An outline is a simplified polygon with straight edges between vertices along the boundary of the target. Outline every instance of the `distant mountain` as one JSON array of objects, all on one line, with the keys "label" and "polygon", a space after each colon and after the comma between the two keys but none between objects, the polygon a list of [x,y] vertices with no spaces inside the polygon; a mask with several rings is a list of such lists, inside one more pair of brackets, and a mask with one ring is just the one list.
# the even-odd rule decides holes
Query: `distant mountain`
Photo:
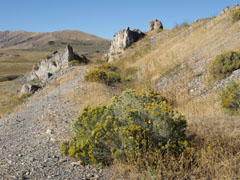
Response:
[{"label": "distant mountain", "polygon": [[71,44],[75,50],[85,52],[92,52],[96,51],[103,52],[109,48],[110,44],[110,40],[105,39],[86,33],[79,31],[65,30],[61,31],[42,33],[22,31],[0,31],[0,49],[16,49],[39,50],[57,50],[65,47],[67,43]]}]

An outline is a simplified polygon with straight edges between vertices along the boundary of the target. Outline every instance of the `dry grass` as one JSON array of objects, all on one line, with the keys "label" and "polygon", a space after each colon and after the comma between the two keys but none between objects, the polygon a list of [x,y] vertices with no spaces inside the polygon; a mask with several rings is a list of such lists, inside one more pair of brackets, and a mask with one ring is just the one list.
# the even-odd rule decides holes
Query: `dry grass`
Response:
[{"label": "dry grass", "polygon": [[80,84],[78,89],[69,91],[66,95],[66,101],[68,101],[73,102],[71,103],[77,102],[76,107],[78,114],[80,114],[83,108],[89,105],[90,106],[95,106],[100,104],[107,105],[113,96],[119,95],[121,92],[122,91],[118,89],[113,87],[110,87],[100,83],[90,82],[86,82]]},{"label": "dry grass", "polygon": [[[0,81],[3,79],[13,76],[20,76],[26,73],[32,69],[32,66],[42,58],[44,58],[50,52],[43,52],[39,51],[35,52],[16,50],[0,50]],[[18,95],[18,91],[19,91],[21,86],[21,82],[17,79],[15,79],[17,80],[0,82],[0,118],[4,113],[11,112],[16,106],[20,105],[23,101],[19,99]]]},{"label": "dry grass", "polygon": [[47,51],[31,51],[11,50],[0,50],[0,77],[4,77],[14,75],[22,75],[32,70],[33,65],[51,53]]},{"label": "dry grass", "polygon": [[191,142],[189,147],[180,157],[176,157],[169,155],[162,156],[161,154],[155,153],[148,157],[145,157],[145,162],[154,162],[158,165],[154,167],[148,166],[140,169],[136,166],[128,164],[117,164],[107,169],[112,172],[112,177],[118,179],[131,179],[135,180],[142,179],[215,179],[238,179],[240,176],[240,169],[239,165],[240,161],[240,117],[231,117],[223,114],[217,101],[217,96],[209,93],[209,96],[199,99],[185,100],[187,99],[178,99],[177,109],[178,109],[187,116],[188,125],[187,134],[190,135],[194,134],[195,138]]},{"label": "dry grass", "polygon": [[[145,158],[146,162],[156,162],[157,166],[140,169],[133,165],[127,164],[114,165],[108,169],[112,172],[112,177],[116,179],[210,179],[239,179],[240,175],[240,116],[232,117],[224,114],[219,104],[218,92],[211,92],[203,96],[197,96],[193,97],[189,95],[189,87],[186,85],[199,74],[207,72],[211,62],[217,54],[230,49],[235,50],[239,49],[239,45],[237,38],[239,35],[239,23],[233,25],[228,13],[224,15],[194,23],[189,28],[180,28],[172,30],[164,30],[158,34],[150,33],[142,40],[136,43],[117,61],[112,63],[121,69],[123,77],[129,67],[139,69],[134,75],[134,81],[130,84],[134,89],[151,88],[160,91],[171,100],[173,107],[185,115],[188,123],[187,134],[190,135],[195,134],[195,138],[191,141],[190,148],[177,158],[169,155],[162,157],[159,153]],[[168,78],[170,83],[163,87],[156,87],[156,83],[163,75]],[[148,46],[151,37],[155,35],[159,41],[153,46]],[[203,88],[209,88],[209,78],[206,76],[203,83]],[[179,68],[184,62],[186,66],[180,73]],[[179,78],[174,78],[175,74]],[[202,63],[197,65],[198,61]],[[191,68],[195,66],[195,69]]]}]

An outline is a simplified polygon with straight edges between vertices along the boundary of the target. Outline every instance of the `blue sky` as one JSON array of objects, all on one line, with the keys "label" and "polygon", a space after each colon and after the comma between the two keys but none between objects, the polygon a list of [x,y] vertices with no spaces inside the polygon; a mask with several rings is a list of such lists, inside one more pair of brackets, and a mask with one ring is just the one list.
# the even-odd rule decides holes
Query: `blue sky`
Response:
[{"label": "blue sky", "polygon": [[185,21],[191,22],[199,18],[211,17],[212,16],[217,15],[227,6],[232,6],[240,2],[240,0],[0,0],[1,4],[0,17],[0,31],[11,30],[23,30],[37,32],[50,32],[60,30],[79,30],[105,38],[112,39],[114,34],[120,30],[128,26],[132,29],[137,28],[143,31],[147,31],[149,21],[156,18],[163,22],[164,28],[169,29],[174,27],[176,23],[181,23]]}]

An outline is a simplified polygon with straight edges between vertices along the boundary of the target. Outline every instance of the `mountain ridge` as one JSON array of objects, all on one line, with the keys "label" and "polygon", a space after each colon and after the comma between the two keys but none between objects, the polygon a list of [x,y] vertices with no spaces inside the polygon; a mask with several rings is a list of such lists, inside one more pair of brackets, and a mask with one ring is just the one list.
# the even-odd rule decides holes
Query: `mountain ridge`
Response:
[{"label": "mountain ridge", "polygon": [[[106,50],[110,44],[110,40],[106,39],[87,33],[81,31],[73,30],[65,30],[50,32],[31,32],[22,30],[16,31],[12,31],[6,30],[8,31],[0,31],[0,49],[18,49],[43,50],[47,49],[50,50],[54,50],[65,47],[66,44],[71,43],[75,46],[75,49],[80,50],[82,49],[79,46],[99,46],[99,50],[102,51]],[[93,48],[96,49],[98,48]]]}]

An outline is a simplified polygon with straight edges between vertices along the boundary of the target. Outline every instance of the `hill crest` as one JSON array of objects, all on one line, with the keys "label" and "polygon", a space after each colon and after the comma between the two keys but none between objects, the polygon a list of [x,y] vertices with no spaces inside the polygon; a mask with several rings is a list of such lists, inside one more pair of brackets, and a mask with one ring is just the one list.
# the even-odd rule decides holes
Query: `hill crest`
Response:
[{"label": "hill crest", "polygon": [[77,47],[83,45],[87,46],[92,45],[98,45],[98,46],[102,45],[105,47],[103,48],[100,47],[100,50],[104,50],[107,49],[110,44],[110,40],[104,39],[81,31],[71,30],[67,30],[51,32],[43,32],[45,33],[38,32],[18,31],[10,31],[6,30],[8,31],[0,31],[0,49],[18,49],[43,50],[47,49],[50,50],[54,50],[63,48],[67,45],[65,44],[72,43],[74,47],[76,45],[75,49],[81,50],[82,49]]}]

